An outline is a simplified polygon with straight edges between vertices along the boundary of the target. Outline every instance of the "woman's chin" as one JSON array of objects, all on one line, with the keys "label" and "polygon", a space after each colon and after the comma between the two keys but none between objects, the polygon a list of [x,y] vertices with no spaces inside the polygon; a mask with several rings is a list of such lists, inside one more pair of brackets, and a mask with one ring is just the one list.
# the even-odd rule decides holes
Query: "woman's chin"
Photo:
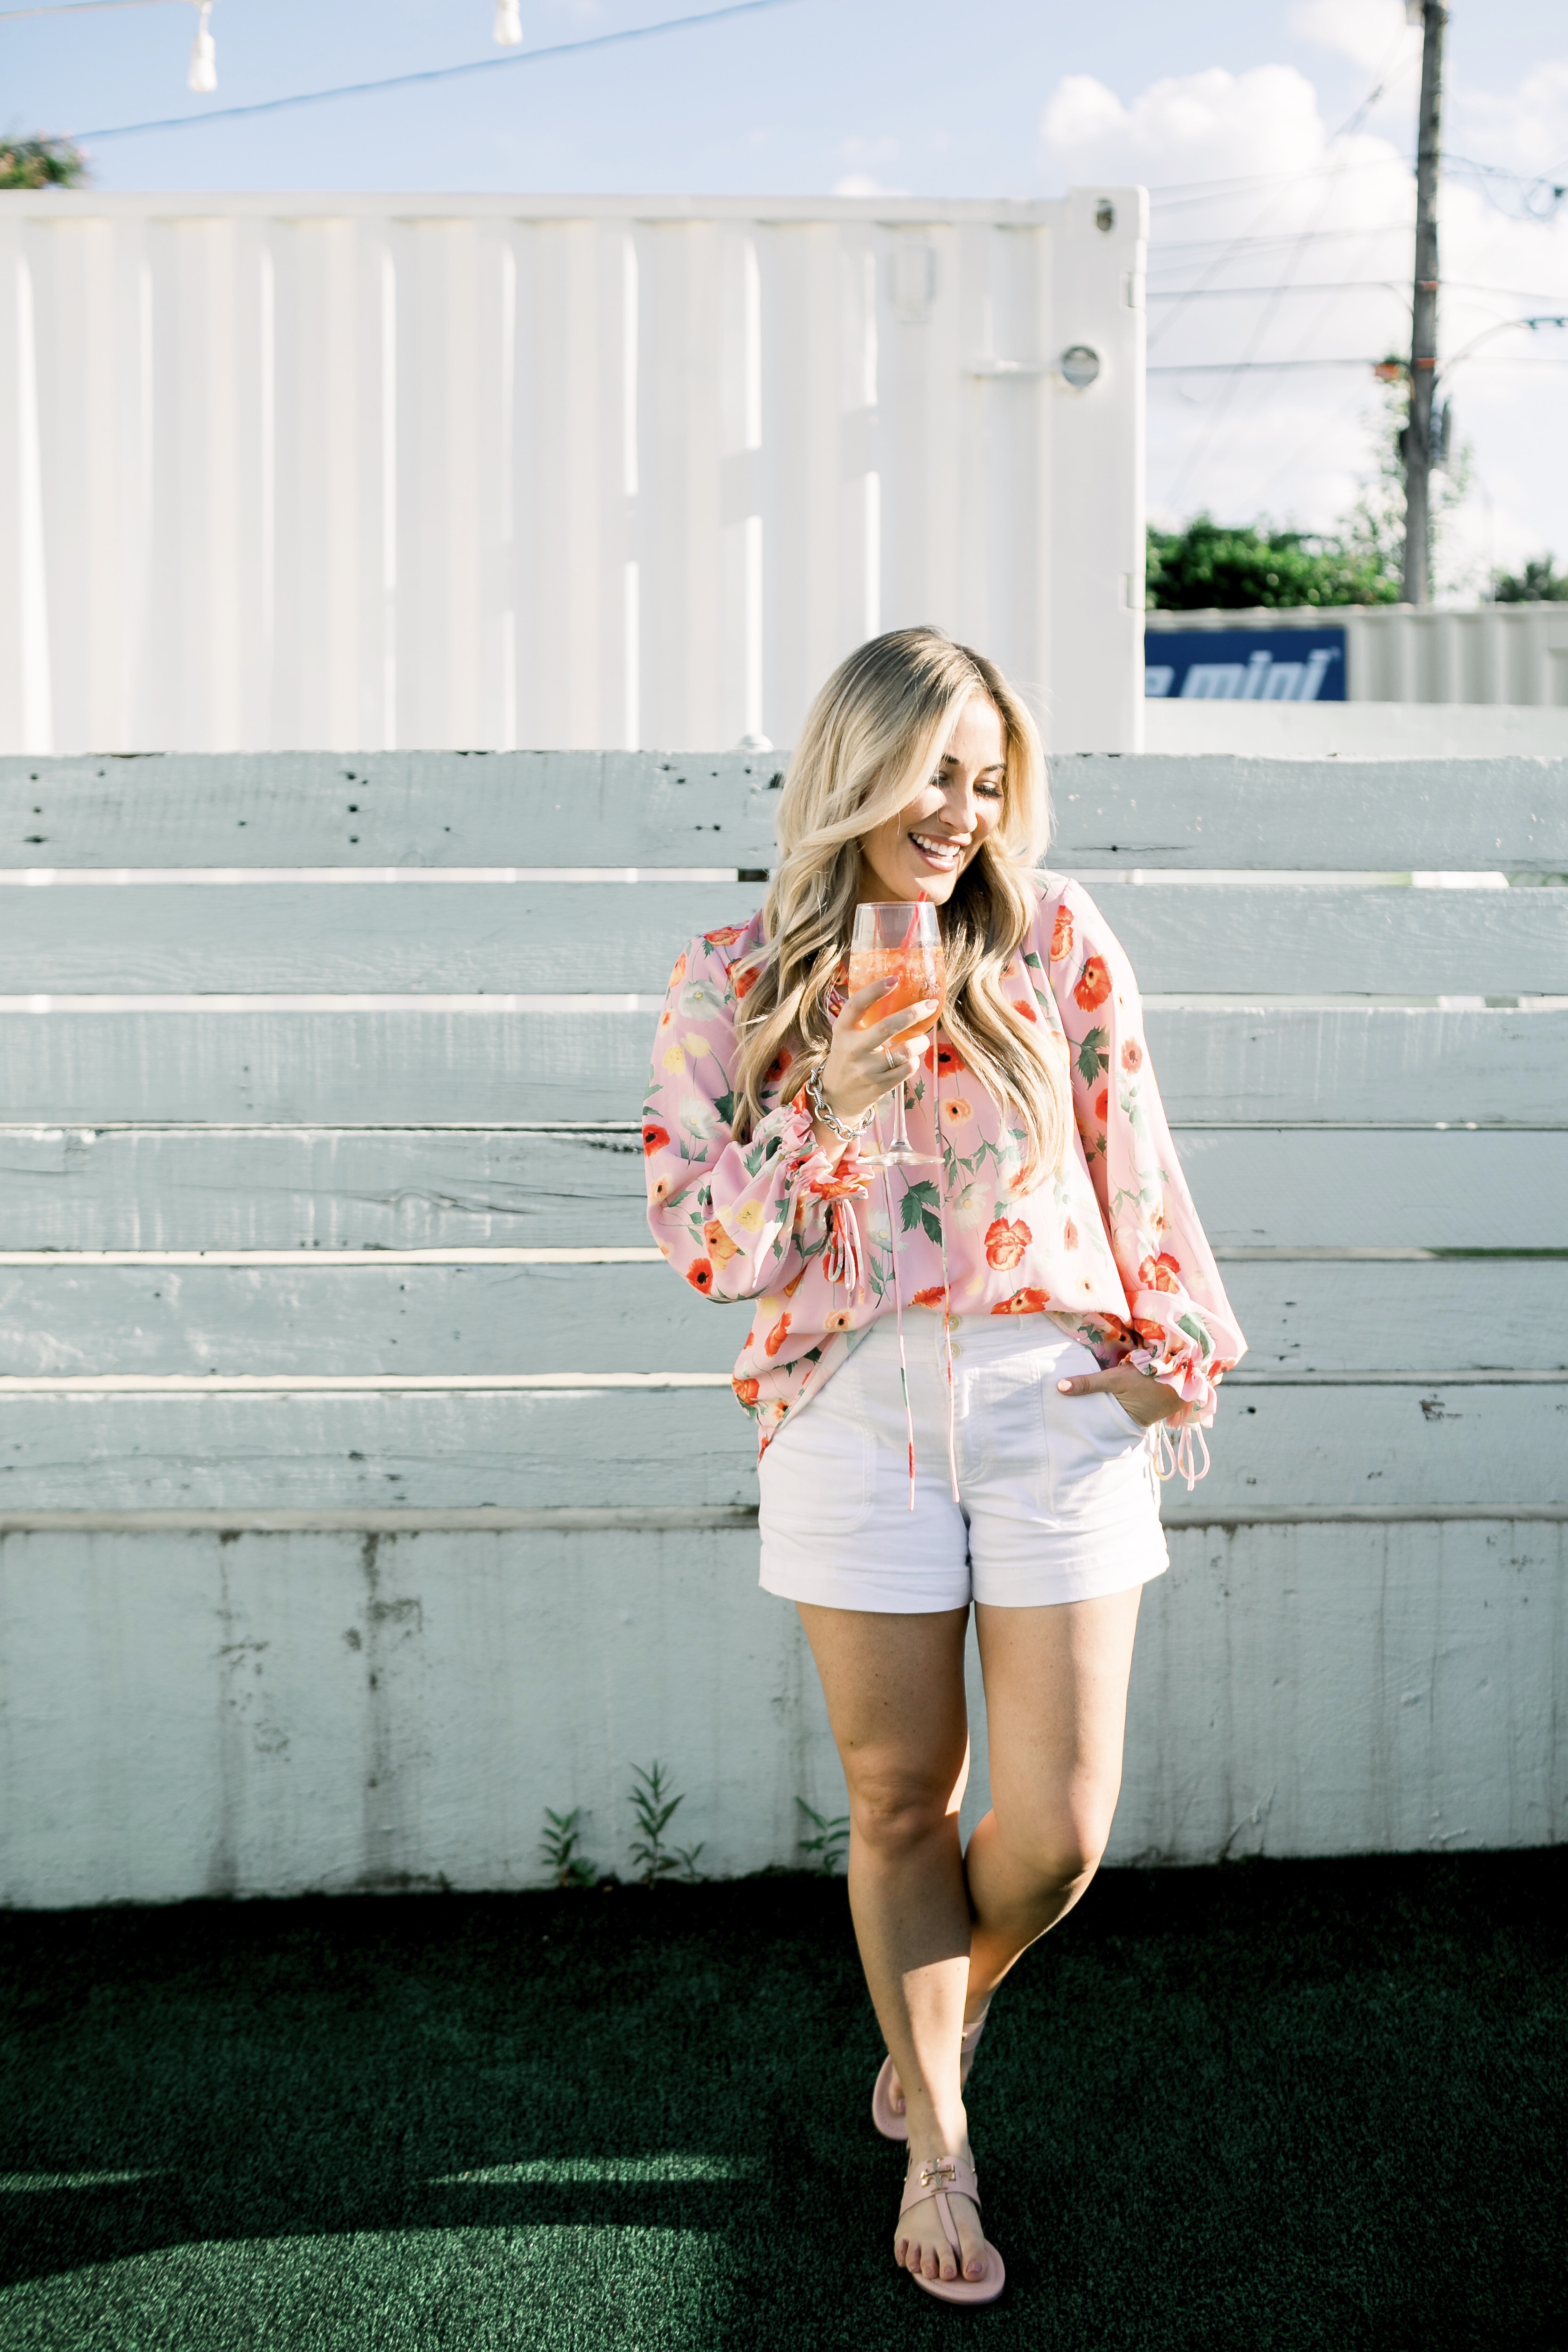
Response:
[{"label": "woman's chin", "polygon": [[923,872],[904,895],[910,898],[919,898],[922,893],[929,901],[942,905],[951,896],[962,869],[956,866],[946,870],[933,867]]}]

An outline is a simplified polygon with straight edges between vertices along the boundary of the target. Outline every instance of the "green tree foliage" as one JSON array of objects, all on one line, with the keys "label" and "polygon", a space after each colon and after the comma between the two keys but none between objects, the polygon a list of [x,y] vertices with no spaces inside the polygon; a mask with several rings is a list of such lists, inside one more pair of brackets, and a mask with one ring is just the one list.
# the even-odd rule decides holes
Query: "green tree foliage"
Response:
[{"label": "green tree foliage", "polygon": [[[1374,444],[1373,466],[1338,530],[1325,535],[1274,530],[1266,523],[1226,528],[1202,513],[1178,533],[1149,532],[1146,603],[1152,608],[1172,609],[1360,605],[1398,603],[1401,597],[1405,516],[1404,438],[1408,415],[1408,376],[1397,362],[1388,363],[1399,372],[1383,382],[1380,411],[1369,419]],[[1473,583],[1445,572],[1443,559],[1447,529],[1471,484],[1471,452],[1444,429],[1444,453],[1432,479],[1432,543],[1438,593],[1453,593]]]},{"label": "green tree foliage", "polygon": [[1501,604],[1530,604],[1544,602],[1568,602],[1568,575],[1556,572],[1553,557],[1528,560],[1522,572],[1518,574],[1500,572],[1495,574],[1492,586],[1493,601]]},{"label": "green tree foliage", "polygon": [[0,139],[0,189],[30,190],[54,185],[69,187],[86,184],[91,176],[82,151],[68,139]]},{"label": "green tree foliage", "polygon": [[1383,548],[1337,538],[1246,526],[1226,527],[1205,512],[1178,532],[1148,531],[1147,602],[1150,608],[1173,610],[1362,605],[1397,602],[1400,584]]}]

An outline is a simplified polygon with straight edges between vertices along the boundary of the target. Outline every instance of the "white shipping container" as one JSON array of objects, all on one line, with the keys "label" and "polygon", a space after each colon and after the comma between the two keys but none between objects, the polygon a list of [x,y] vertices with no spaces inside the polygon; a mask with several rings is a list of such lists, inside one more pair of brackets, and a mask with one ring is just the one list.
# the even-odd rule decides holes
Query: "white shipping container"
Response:
[{"label": "white shipping container", "polygon": [[711,749],[751,738],[792,742],[812,693],[838,657],[880,628],[929,620],[991,651],[1035,699],[1054,749],[1136,750],[1142,739],[1144,193],[1111,187],[1048,203],[387,195],[0,194],[0,750],[32,752],[497,747]]}]

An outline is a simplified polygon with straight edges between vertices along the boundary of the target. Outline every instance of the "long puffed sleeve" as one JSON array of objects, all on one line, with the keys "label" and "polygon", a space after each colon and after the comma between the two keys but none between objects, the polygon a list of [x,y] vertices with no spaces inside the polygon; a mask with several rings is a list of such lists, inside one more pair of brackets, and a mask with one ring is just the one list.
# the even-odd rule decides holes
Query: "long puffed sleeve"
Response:
[{"label": "long puffed sleeve", "polygon": [[[783,1290],[829,1242],[833,1183],[803,1097],[778,1103],[742,1144],[732,1135],[737,1013],[755,969],[742,961],[737,971],[725,951],[753,934],[752,925],[695,939],[676,961],[656,1034],[642,1129],[650,1229],[658,1247],[696,1290],[731,1302]],[[785,1076],[782,1064],[769,1076],[775,1086]]]},{"label": "long puffed sleeve", "polygon": [[1215,1383],[1244,1352],[1246,1344],[1225,1293],[1172,1142],[1146,1044],[1138,987],[1128,958],[1096,905],[1077,884],[1051,885],[1041,909],[1041,931],[1049,930],[1049,976],[1071,1055],[1074,1105],[1078,1129],[1126,1298],[1134,1345],[1124,1359],[1175,1388],[1184,1402],[1176,1425],[1212,1424]]}]

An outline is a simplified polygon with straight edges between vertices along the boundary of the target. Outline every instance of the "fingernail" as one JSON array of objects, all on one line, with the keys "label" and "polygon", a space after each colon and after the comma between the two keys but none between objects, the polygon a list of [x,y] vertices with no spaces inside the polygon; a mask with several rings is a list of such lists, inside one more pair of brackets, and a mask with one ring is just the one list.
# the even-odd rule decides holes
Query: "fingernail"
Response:
[{"label": "fingernail", "polygon": [[1058,1386],[1060,1392],[1068,1393],[1072,1392],[1072,1383],[1070,1380],[1063,1379],[1058,1381]]}]

